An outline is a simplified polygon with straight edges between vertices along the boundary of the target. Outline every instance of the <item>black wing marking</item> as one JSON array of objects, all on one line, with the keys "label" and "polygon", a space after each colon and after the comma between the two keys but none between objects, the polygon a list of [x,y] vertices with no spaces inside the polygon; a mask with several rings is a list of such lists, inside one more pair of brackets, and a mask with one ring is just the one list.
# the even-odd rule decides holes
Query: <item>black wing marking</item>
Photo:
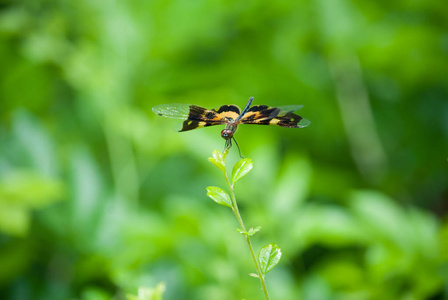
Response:
[{"label": "black wing marking", "polygon": [[179,131],[187,131],[204,127],[224,124],[237,118],[240,113],[240,109],[234,105],[224,105],[216,109],[207,109],[196,105],[184,104],[166,104],[153,107],[153,112],[161,116],[185,120],[182,125]]},{"label": "black wing marking", "polygon": [[240,123],[247,124],[272,125],[277,126],[292,128],[302,128],[308,126],[310,123],[310,121],[294,113],[293,112],[303,107],[302,105],[296,105],[276,107],[272,107],[265,105],[257,105],[250,108],[244,116],[240,119]]}]

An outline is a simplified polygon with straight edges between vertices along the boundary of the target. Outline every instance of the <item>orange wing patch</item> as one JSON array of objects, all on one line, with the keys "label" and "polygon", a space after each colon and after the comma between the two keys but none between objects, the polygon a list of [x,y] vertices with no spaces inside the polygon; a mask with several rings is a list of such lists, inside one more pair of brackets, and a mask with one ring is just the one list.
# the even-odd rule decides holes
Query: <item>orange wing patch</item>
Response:
[{"label": "orange wing patch", "polygon": [[183,123],[182,129],[179,131],[186,131],[193,130],[199,128],[216,125],[225,124],[229,121],[234,120],[239,116],[240,110],[238,106],[234,105],[224,105],[216,109],[207,109],[195,105],[191,105],[188,117]]}]

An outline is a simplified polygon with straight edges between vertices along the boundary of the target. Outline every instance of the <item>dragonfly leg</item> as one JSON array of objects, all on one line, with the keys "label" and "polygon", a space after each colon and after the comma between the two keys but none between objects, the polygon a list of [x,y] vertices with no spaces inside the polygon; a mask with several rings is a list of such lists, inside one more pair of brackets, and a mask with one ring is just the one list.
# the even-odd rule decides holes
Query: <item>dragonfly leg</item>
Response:
[{"label": "dragonfly leg", "polygon": [[224,150],[223,152],[225,152],[225,151],[230,149],[232,145],[231,140],[231,139],[227,140],[226,139]]},{"label": "dragonfly leg", "polygon": [[230,138],[232,139],[226,140],[224,150],[223,152],[225,152],[225,151],[230,149],[232,146],[232,140],[234,141],[237,146],[240,158],[244,158],[241,154],[240,148],[235,138],[234,137]]},{"label": "dragonfly leg", "polygon": [[239,152],[239,156],[242,158],[244,158],[241,154],[240,148],[235,138],[234,137],[232,138],[237,146]]}]

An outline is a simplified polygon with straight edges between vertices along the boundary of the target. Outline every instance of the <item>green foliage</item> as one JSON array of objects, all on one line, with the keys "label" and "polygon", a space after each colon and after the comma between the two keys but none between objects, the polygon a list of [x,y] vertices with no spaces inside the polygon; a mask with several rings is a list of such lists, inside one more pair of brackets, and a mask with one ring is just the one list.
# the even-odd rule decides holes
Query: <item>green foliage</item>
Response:
[{"label": "green foliage", "polygon": [[222,171],[224,172],[226,171],[225,166],[225,159],[228,153],[228,150],[224,151],[224,153],[219,152],[218,150],[214,150],[211,157],[207,159],[211,162],[218,168]]},{"label": "green foliage", "polygon": [[242,234],[250,236],[253,236],[254,235],[261,230],[261,226],[257,226],[256,228],[251,227],[248,231],[244,231],[240,229],[238,229],[236,230]]},{"label": "green foliage", "polygon": [[273,244],[263,247],[260,251],[258,259],[256,259],[252,244],[250,240],[251,236],[260,231],[261,227],[251,228],[247,232],[244,223],[240,214],[234,191],[234,184],[250,172],[253,167],[253,161],[249,158],[239,160],[234,166],[232,170],[232,181],[229,180],[225,166],[225,158],[229,149],[227,147],[224,155],[216,150],[213,153],[213,158],[208,158],[212,163],[220,169],[223,167],[224,176],[230,190],[231,198],[221,189],[214,187],[207,188],[208,191],[207,196],[211,197],[215,202],[226,206],[230,206],[242,229],[237,229],[238,232],[244,234],[249,250],[251,254],[258,274],[251,273],[250,276],[255,277],[259,279],[266,299],[269,300],[269,296],[265,281],[265,274],[271,270],[279,261],[281,256],[281,250],[277,245]]},{"label": "green foliage", "polygon": [[[446,299],[447,295],[448,227],[446,202],[447,189],[448,109],[447,10],[445,1],[179,1],[15,1],[2,1],[0,13],[0,299],[113,299],[136,291],[138,287],[166,282],[165,300],[197,300],[260,299],[260,284],[245,274],[253,271],[253,264],[239,246],[254,228],[236,235],[233,215],[206,200],[203,188],[211,185],[222,186],[222,178],[204,162],[212,150],[224,146],[219,125],[182,133],[172,131],[176,121],[156,117],[151,110],[154,105],[168,103],[189,103],[211,108],[226,104],[244,105],[249,96],[255,96],[254,104],[281,105],[304,104],[300,114],[313,122],[304,130],[242,124],[235,135],[243,154],[256,160],[256,170],[234,185],[243,216],[250,226],[262,225],[263,231],[253,236],[255,249],[274,241],[282,247],[282,264],[272,270],[268,279],[272,299]],[[229,166],[240,160],[233,147],[225,160]],[[215,157],[216,164],[223,172],[222,157]]]},{"label": "green foliage", "polygon": [[217,203],[228,207],[232,208],[232,203],[229,195],[222,189],[218,187],[216,187],[210,186],[212,187],[207,187],[207,196],[209,197]]},{"label": "green foliage", "polygon": [[242,159],[235,164],[232,171],[232,182],[234,183],[238,181],[250,172],[250,171],[253,167],[253,163],[251,159],[249,158],[245,158],[247,159]]},{"label": "green foliage", "polygon": [[163,293],[164,293],[166,289],[166,285],[162,283],[159,283],[154,289],[141,287],[138,291],[138,295],[130,295],[132,294],[127,295],[127,299],[130,300],[162,300]]},{"label": "green foliage", "polygon": [[271,243],[271,244],[265,246],[260,249],[258,256],[258,260],[263,277],[264,276],[276,266],[280,260],[282,254],[281,251],[280,247],[279,247],[275,244]]},{"label": "green foliage", "polygon": [[44,177],[44,176],[23,171],[9,174],[8,178],[4,178],[0,183],[0,230],[7,234],[21,236],[26,236],[30,227],[32,210],[42,208],[61,199],[63,195],[63,186],[60,181]]}]

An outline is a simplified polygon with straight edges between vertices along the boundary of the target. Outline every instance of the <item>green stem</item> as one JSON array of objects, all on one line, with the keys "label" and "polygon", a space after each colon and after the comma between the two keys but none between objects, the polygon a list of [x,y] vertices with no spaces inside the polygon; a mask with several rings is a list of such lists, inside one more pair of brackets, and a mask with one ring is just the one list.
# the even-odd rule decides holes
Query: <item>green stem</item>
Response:
[{"label": "green stem", "polygon": [[[240,214],[236,200],[236,197],[235,197],[233,184],[231,184],[226,171],[223,171],[224,175],[230,191],[232,200],[232,208],[233,212],[238,220],[239,223],[243,232],[247,232]],[[269,297],[264,277],[262,274],[257,261],[250,239],[248,234],[244,234],[246,240],[256,268],[266,299],[269,300]]]}]

